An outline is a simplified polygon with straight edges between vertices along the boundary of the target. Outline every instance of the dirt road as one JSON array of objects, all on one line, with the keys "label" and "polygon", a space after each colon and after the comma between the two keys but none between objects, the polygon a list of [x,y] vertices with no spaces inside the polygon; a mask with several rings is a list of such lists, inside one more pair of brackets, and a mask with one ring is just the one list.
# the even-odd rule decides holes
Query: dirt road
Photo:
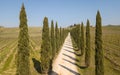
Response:
[{"label": "dirt road", "polygon": [[72,44],[72,41],[69,33],[68,36],[66,38],[62,48],[61,48],[60,52],[57,57],[53,64],[53,71],[57,73],[59,75],[80,75],[78,72],[76,65],[74,63],[79,60],[76,59],[76,56],[75,56]]}]

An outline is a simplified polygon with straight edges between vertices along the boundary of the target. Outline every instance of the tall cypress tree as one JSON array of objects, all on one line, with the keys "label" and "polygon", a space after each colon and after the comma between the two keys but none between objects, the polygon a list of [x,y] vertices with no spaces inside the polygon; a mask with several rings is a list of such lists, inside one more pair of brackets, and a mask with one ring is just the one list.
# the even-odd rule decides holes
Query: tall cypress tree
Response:
[{"label": "tall cypress tree", "polygon": [[61,36],[63,40],[62,41],[62,45],[64,43],[65,37],[65,30],[66,29],[62,28],[62,36]]},{"label": "tall cypress tree", "polygon": [[54,27],[54,23],[52,19],[51,24],[51,41],[52,53],[52,59],[55,55],[55,35],[54,30],[55,32]]},{"label": "tall cypress tree", "polygon": [[100,12],[98,10],[96,17],[96,24],[95,37],[95,74],[98,75],[104,75],[104,59],[102,47],[102,25]]},{"label": "tall cypress tree", "polygon": [[85,63],[87,67],[90,65],[90,51],[91,53],[90,48],[90,25],[89,20],[87,20],[86,33],[86,46],[85,51],[86,49],[85,58]]},{"label": "tall cypress tree", "polygon": [[41,69],[42,73],[47,73],[49,69],[50,61],[51,56],[50,55],[50,39],[49,32],[48,19],[49,18],[45,17],[43,23],[42,35],[42,39],[41,50]]},{"label": "tall cypress tree", "polygon": [[80,24],[79,24],[77,25],[76,26],[76,36],[77,42],[76,40],[77,44],[79,50],[81,46],[80,42],[81,38],[80,33],[81,35],[80,30]]},{"label": "tall cypress tree", "polygon": [[63,41],[62,34],[62,28],[60,26],[60,47],[62,44],[62,39]]},{"label": "tall cypress tree", "polygon": [[56,21],[55,33],[55,38],[56,44],[56,48],[57,52],[56,50],[57,53],[59,49],[59,31],[57,22]]},{"label": "tall cypress tree", "polygon": [[84,26],[82,21],[81,28],[81,37],[80,42],[81,40],[81,55],[85,54],[84,53]]},{"label": "tall cypress tree", "polygon": [[24,5],[23,3],[20,13],[20,18],[19,16],[20,21],[19,30],[20,28],[19,36],[18,45],[17,60],[17,71],[16,75],[30,75],[30,68],[29,55],[30,55],[29,52],[30,52],[29,45],[29,37],[28,33],[27,18],[26,12],[24,6]]}]

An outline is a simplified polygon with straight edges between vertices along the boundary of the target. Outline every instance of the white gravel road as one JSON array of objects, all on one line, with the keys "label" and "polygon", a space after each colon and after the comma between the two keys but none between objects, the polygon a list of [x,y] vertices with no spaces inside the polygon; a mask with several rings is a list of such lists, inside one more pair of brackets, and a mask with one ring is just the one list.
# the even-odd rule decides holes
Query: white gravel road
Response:
[{"label": "white gravel road", "polygon": [[69,33],[65,40],[65,41],[62,48],[61,48],[60,52],[54,62],[52,66],[53,66],[53,71],[57,73],[59,75],[81,75],[78,73],[77,66],[75,64],[75,62],[78,60],[75,59],[76,57],[74,53],[73,46],[72,45],[72,41],[70,35],[70,33]]}]

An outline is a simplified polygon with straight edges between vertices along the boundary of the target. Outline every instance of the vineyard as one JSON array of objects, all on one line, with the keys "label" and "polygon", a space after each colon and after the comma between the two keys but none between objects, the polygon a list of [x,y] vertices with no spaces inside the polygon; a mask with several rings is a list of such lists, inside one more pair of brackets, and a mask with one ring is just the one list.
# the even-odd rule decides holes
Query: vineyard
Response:
[{"label": "vineyard", "polygon": [[[104,26],[103,29],[103,42],[104,58],[105,56],[104,60],[105,70],[105,75],[119,75],[120,73],[120,58],[119,60],[120,54],[120,27],[118,26]],[[17,47],[18,35],[19,29],[17,28],[0,28],[0,75],[15,75],[16,69],[16,60]],[[29,28],[30,40],[30,67],[32,75],[38,75],[39,73],[36,69],[34,62],[35,64],[37,61],[39,65],[40,58],[40,54],[41,38],[41,28],[39,27],[31,27]],[[85,69],[79,68],[80,74],[87,75],[96,75],[94,74],[95,69],[94,60],[95,62],[94,57],[95,51],[94,46],[95,28],[93,27],[90,28],[91,32],[91,60],[90,67]],[[77,64],[81,65],[84,65],[84,55],[80,57],[78,56],[77,58],[81,61]]]},{"label": "vineyard", "polygon": [[[119,60],[120,54],[119,55],[120,51],[120,26],[104,26],[103,28],[102,26],[103,37],[102,35],[103,40],[103,44],[104,56],[104,67],[105,75],[120,75],[120,58]],[[94,42],[95,38],[95,28],[93,27],[90,28],[91,40],[91,60],[90,67],[88,68],[84,68],[85,62],[84,64],[85,59],[83,58],[86,56],[79,56],[81,57],[77,56],[77,58],[81,61],[77,63],[79,64],[79,65],[84,67],[82,68],[78,68],[81,74],[82,73],[84,75],[95,75],[95,55],[94,57],[95,53],[95,43],[94,45],[95,41]]]},{"label": "vineyard", "polygon": [[[16,55],[17,51],[17,47],[18,35],[19,29],[17,28],[0,28],[0,75],[15,75],[16,71],[16,57],[17,59]],[[40,53],[41,37],[41,28],[39,27],[33,27],[29,28],[30,33],[29,31],[30,37],[29,35],[30,39],[30,68],[33,75],[35,75],[39,74],[35,68],[35,61],[38,62],[39,62],[40,58]],[[34,62],[33,60],[34,58]]]}]

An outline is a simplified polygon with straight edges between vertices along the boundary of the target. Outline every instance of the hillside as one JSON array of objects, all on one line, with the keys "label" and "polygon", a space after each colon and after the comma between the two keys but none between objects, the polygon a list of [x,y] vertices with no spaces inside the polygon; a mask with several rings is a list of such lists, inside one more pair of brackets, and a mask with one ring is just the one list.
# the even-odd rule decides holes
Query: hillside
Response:
[{"label": "hillside", "polygon": [[[1,30],[0,28],[1,33],[0,31],[0,67],[1,65],[0,70],[0,75],[15,75],[16,69],[16,56],[15,58],[17,51],[17,45],[18,37],[19,29],[17,28],[2,28]],[[30,66],[32,74],[35,75],[39,74],[38,73],[36,69],[35,70],[36,66],[36,63],[39,62],[40,58],[39,51],[40,53],[41,38],[41,28],[39,27],[31,27],[29,28],[30,40],[30,50],[31,48],[30,53],[30,65],[32,66]]]},{"label": "hillside", "polygon": [[[120,51],[120,26],[104,26],[103,28],[102,26],[103,37],[102,35],[103,40],[103,44],[104,56],[105,57],[104,60],[104,65],[105,75],[120,75],[120,58],[119,60],[120,54],[119,55]],[[93,27],[91,27],[91,63],[89,68],[78,68],[81,73],[82,70],[83,75],[95,75],[95,55],[94,57],[95,53],[95,43],[94,45],[95,41],[94,42],[95,38],[95,28]],[[76,57],[82,62],[77,63],[82,66],[83,66],[85,65],[84,60],[84,56],[80,57]]]},{"label": "hillside", "polygon": [[[103,27],[103,45],[105,60],[105,75],[120,75],[120,58],[119,60],[120,54],[120,26],[105,26],[107,27]],[[19,32],[18,28],[0,28],[0,67],[0,75],[15,75],[16,69],[16,64],[15,66],[16,60],[15,60],[16,58],[17,44],[18,32]],[[29,28],[30,42],[31,51],[30,54],[30,66],[32,75],[39,75],[40,53],[41,37],[41,28],[39,27],[31,27]],[[80,74],[87,75],[94,75],[94,71],[95,67],[94,62],[94,41],[95,34],[94,36],[95,28],[93,27],[91,27],[91,41],[92,45],[91,46],[92,54],[91,61],[91,65],[90,67],[86,69],[81,69],[80,67],[80,72],[83,72]],[[79,62],[79,65],[83,65],[84,60],[83,57],[81,57],[78,59],[82,61]]]}]

